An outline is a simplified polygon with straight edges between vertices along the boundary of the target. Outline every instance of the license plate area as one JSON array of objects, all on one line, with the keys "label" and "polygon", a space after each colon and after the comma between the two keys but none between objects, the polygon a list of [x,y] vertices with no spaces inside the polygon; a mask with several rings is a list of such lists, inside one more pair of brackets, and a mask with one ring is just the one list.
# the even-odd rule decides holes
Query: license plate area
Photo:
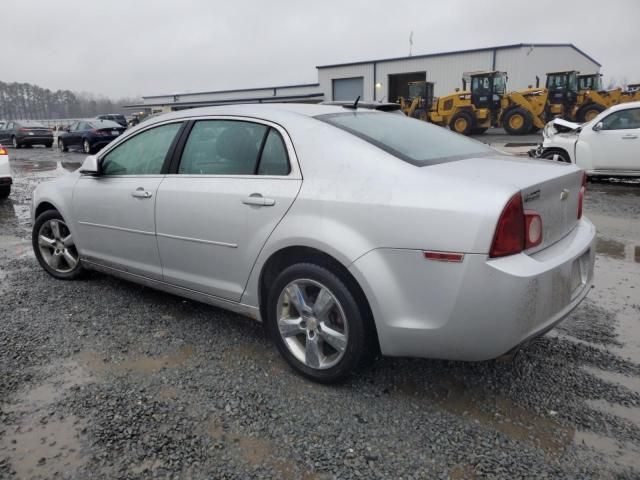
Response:
[{"label": "license plate area", "polygon": [[571,273],[571,298],[572,300],[578,296],[585,286],[587,282],[590,254],[590,250],[588,250],[572,262]]},{"label": "license plate area", "polygon": [[115,130],[111,131],[111,133],[113,136],[117,136],[119,135],[119,131]]}]

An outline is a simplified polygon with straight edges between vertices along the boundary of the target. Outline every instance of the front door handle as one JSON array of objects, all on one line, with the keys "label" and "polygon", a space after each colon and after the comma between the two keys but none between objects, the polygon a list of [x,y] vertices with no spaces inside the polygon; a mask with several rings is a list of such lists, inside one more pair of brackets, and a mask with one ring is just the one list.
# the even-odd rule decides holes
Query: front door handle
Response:
[{"label": "front door handle", "polygon": [[249,196],[244,198],[242,201],[243,204],[255,206],[275,206],[275,199],[267,198],[263,197],[260,193],[254,193]]},{"label": "front door handle", "polygon": [[135,191],[131,192],[131,195],[136,198],[140,198],[147,199],[152,197],[152,193],[148,191],[144,190],[144,188],[142,187],[138,187]]},{"label": "front door handle", "polygon": [[635,135],[630,134],[622,136],[622,139],[637,139],[638,137],[638,135]]}]

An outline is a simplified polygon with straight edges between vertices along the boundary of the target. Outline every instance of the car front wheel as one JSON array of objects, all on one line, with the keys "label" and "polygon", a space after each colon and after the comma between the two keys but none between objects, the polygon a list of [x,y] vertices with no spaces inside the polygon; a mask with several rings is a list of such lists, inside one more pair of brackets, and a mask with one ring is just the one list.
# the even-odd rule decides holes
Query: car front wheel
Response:
[{"label": "car front wheel", "polygon": [[69,228],[59,212],[52,210],[48,210],[39,215],[34,224],[32,232],[32,243],[35,255],[39,263],[49,274],[58,279],[65,280],[72,280],[81,276],[85,272],[79,260],[79,255]]},{"label": "car front wheel", "polygon": [[293,368],[312,380],[323,383],[333,383],[345,378],[366,360],[372,347],[362,308],[358,305],[355,294],[338,275],[324,267],[310,263],[300,263],[288,267],[278,275],[269,292],[267,308],[267,328],[284,358]]},{"label": "car front wheel", "polygon": [[62,152],[66,152],[69,150],[62,139],[58,139],[58,147]]},{"label": "car front wheel", "polygon": [[84,153],[89,154],[91,153],[92,149],[90,142],[86,139],[83,142],[83,149]]}]

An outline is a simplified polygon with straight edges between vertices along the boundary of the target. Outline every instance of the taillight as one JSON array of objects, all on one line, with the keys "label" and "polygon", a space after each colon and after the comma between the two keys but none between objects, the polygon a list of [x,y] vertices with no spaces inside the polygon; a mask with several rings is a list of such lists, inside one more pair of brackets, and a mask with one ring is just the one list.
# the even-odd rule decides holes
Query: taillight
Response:
[{"label": "taillight", "polygon": [[526,249],[541,245],[543,237],[543,228],[541,216],[537,212],[529,210],[524,211],[521,193],[517,193],[510,199],[500,215],[489,255],[493,258],[511,255],[519,253]]},{"label": "taillight", "polygon": [[6,149],[1,145],[0,146],[0,155],[8,155],[8,153]]},{"label": "taillight", "polygon": [[578,203],[577,218],[581,219],[583,211],[584,196],[586,192],[586,188],[587,178],[586,174],[583,170],[582,175],[582,183],[581,187],[579,191],[578,199]]},{"label": "taillight", "polygon": [[27,132],[31,129],[25,128],[20,128],[16,130],[19,132]]},{"label": "taillight", "polygon": [[524,211],[525,225],[525,249],[531,248],[540,245],[542,242],[543,237],[542,222],[541,216],[536,212],[528,210]]},{"label": "taillight", "polygon": [[105,135],[105,132],[102,131],[97,129],[92,129],[91,132],[92,133],[98,136],[102,136]]}]

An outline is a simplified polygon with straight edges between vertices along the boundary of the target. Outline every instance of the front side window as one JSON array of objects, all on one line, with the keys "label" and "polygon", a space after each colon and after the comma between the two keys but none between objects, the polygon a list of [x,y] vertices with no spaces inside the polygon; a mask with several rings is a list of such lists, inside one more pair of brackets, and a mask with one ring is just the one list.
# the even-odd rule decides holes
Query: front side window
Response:
[{"label": "front side window", "polygon": [[348,113],[327,114],[314,117],[348,132],[411,164],[421,167],[466,158],[480,156],[497,155],[496,151],[479,142],[426,122],[404,116],[370,112],[352,112]]},{"label": "front side window", "polygon": [[170,147],[183,123],[173,123],[149,129],[134,136],[116,147],[103,157],[100,172],[104,175],[149,175],[160,174]]},{"label": "front side window", "polygon": [[603,130],[612,130],[635,129],[640,128],[640,108],[635,109],[629,109],[616,112],[609,115],[602,120],[603,126]]},{"label": "front side window", "polygon": [[245,121],[227,120],[200,120],[193,126],[181,157],[178,173],[183,174],[208,175],[251,175],[255,174],[258,161],[258,157],[266,135],[270,127],[260,124]]}]

